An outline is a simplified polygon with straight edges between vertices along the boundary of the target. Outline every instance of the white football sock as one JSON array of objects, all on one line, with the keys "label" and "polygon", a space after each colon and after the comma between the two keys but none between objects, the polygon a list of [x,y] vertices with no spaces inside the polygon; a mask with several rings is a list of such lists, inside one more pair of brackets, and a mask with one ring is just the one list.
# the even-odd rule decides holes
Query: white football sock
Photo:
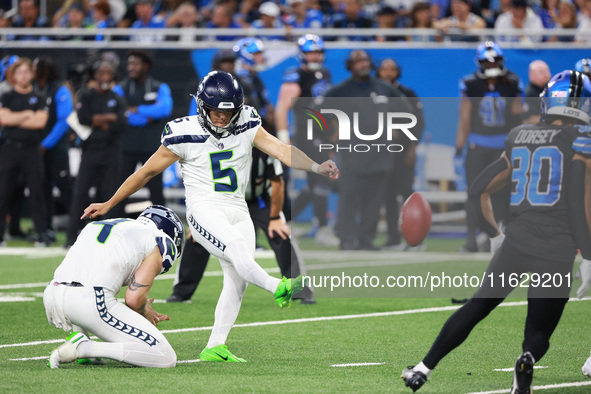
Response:
[{"label": "white football sock", "polygon": [[421,372],[426,375],[427,378],[429,379],[432,372],[432,370],[425,366],[426,365],[422,362],[421,362],[413,368],[413,371]]},{"label": "white football sock", "polygon": [[241,305],[242,298],[247,286],[246,282],[237,272],[233,265],[228,260],[220,259],[223,273],[223,288],[216,307],[214,325],[208,342],[207,347],[211,348],[225,343],[231,329],[238,315]]}]

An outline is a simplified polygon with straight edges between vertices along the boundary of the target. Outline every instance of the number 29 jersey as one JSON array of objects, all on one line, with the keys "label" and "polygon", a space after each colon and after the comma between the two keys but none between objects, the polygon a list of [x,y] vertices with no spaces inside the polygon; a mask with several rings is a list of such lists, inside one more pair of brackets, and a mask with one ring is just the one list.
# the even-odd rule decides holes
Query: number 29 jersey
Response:
[{"label": "number 29 jersey", "polygon": [[245,204],[244,199],[245,190],[250,176],[252,157],[252,150],[256,133],[261,125],[261,119],[254,107],[244,106],[238,119],[235,133],[221,139],[217,139],[203,127],[197,115],[179,118],[168,123],[165,127],[162,137],[161,144],[180,157],[180,163],[185,189],[186,205],[188,209],[198,202],[214,202],[218,203],[223,201],[240,204]]},{"label": "number 29 jersey", "polygon": [[511,220],[505,231],[508,239],[522,252],[548,260],[562,262],[567,261],[571,262],[576,254],[576,248],[570,225],[567,196],[567,185],[572,158],[577,153],[587,156],[591,153],[591,136],[574,126],[534,125],[523,125],[515,128],[507,135],[505,152],[512,165],[512,181],[510,206]]}]

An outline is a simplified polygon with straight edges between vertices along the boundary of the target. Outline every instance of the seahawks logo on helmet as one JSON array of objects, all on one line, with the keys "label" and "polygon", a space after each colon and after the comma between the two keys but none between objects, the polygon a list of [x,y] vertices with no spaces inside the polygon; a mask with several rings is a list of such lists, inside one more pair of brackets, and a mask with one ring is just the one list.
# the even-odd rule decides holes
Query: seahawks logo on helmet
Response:
[{"label": "seahawks logo on helmet", "polygon": [[164,206],[155,205],[147,208],[140,214],[137,220],[142,223],[154,225],[165,234],[155,238],[163,258],[163,272],[166,272],[182,254],[182,250],[184,241],[184,227],[179,217],[175,212]]}]

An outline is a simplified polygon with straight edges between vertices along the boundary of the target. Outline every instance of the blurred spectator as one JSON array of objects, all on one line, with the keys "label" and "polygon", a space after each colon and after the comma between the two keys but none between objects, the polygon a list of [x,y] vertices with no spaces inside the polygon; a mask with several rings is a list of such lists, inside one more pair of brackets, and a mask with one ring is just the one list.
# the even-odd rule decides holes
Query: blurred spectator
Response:
[{"label": "blurred spectator", "polygon": [[90,26],[98,29],[115,27],[116,23],[114,19],[110,17],[111,11],[110,3],[106,0],[99,0],[94,3],[93,8],[92,16]]},{"label": "blurred spectator", "polygon": [[399,27],[403,27],[407,26],[410,22],[410,14],[414,5],[421,0],[383,0],[383,5],[388,6],[392,8],[397,12]]},{"label": "blurred spectator", "polygon": [[[52,58],[45,56],[34,59],[33,66],[35,78],[34,87],[48,98],[49,114],[48,120],[43,133],[44,137],[41,143],[41,148],[44,153],[43,157],[44,171],[43,188],[47,205],[46,216],[46,221],[48,228],[48,235],[51,241],[55,242],[55,230],[52,225],[52,219],[55,212],[68,213],[71,203],[72,187],[69,164],[69,145],[68,133],[69,127],[66,120],[73,110],[73,99],[70,87],[59,78],[59,71]],[[59,197],[54,200],[52,192],[55,186],[59,191]]]},{"label": "blurred spectator", "polygon": [[[19,0],[19,13],[13,17],[12,23],[12,27],[19,28],[35,28],[50,27],[49,23],[46,17],[39,14],[39,7],[36,0]],[[6,38],[12,40],[48,40],[48,36],[30,35],[11,35]]]},{"label": "blurred spectator", "polygon": [[[559,10],[557,19],[556,28],[571,29],[576,29],[578,24],[576,10],[574,5],[570,1],[566,0],[561,0],[558,8]],[[553,41],[566,42],[571,42],[575,40],[575,36],[569,35],[562,35],[553,37]]]},{"label": "blurred spectator", "polygon": [[[73,3],[67,11],[66,16],[59,22],[57,22],[61,24],[57,27],[68,28],[86,28],[86,23],[85,19],[86,17],[86,13],[83,7],[80,3]],[[69,41],[78,41],[91,40],[93,36],[75,35],[66,35],[64,36],[57,36],[56,38],[60,40]]]},{"label": "blurred spectator", "polygon": [[[488,40],[478,46],[475,58],[478,68],[474,73],[465,76],[460,82],[461,98],[456,136],[456,152],[453,160],[456,174],[456,190],[467,191],[480,173],[503,153],[507,134],[509,130],[521,123],[523,114],[522,101],[523,92],[519,77],[505,67],[505,57],[499,45]],[[467,229],[466,244],[458,251],[465,252],[477,252],[479,247],[490,252],[488,240],[483,245],[478,245],[476,235],[478,221],[473,210],[466,204],[466,215]],[[509,210],[510,185],[506,185],[491,195],[496,220],[508,224]],[[467,153],[464,159],[464,147],[467,147]]]},{"label": "blurred spectator", "polygon": [[[332,19],[331,26],[335,28],[346,29],[370,28],[373,26],[373,22],[368,18],[363,15],[360,0],[343,0],[344,7],[342,11],[335,14]],[[346,39],[352,41],[366,41],[371,40],[370,36],[351,35],[353,36],[347,36]],[[343,39],[346,37],[340,36],[336,39]]]},{"label": "blurred spectator", "polygon": [[434,22],[433,27],[440,30],[452,41],[461,41],[474,42],[479,41],[479,37],[469,33],[471,29],[481,29],[486,27],[486,22],[482,18],[471,12],[472,0],[451,0],[451,16]]},{"label": "blurred spectator", "polygon": [[2,133],[4,140],[0,154],[0,246],[4,246],[4,233],[9,201],[18,185],[16,181],[20,173],[24,174],[25,182],[30,192],[30,203],[31,215],[37,235],[37,241],[36,246],[49,246],[50,242],[47,232],[46,213],[46,203],[43,191],[43,162],[40,144],[43,138],[43,131],[48,119],[47,97],[35,90],[32,84],[33,77],[32,62],[26,58],[20,58],[12,65],[12,81],[13,89],[3,94],[0,98],[1,103],[0,114],[3,128]]},{"label": "blurred spectator", "polygon": [[[378,11],[376,16],[377,22],[376,27],[381,29],[385,29],[387,30],[396,28],[397,18],[397,13],[392,7],[388,6],[384,6]],[[383,34],[381,35],[377,35],[375,39],[380,42],[389,41],[396,41],[403,40],[403,37]]]},{"label": "blurred spectator", "polygon": [[84,15],[90,10],[84,7],[89,3],[81,3],[76,0],[66,0],[62,6],[55,12],[52,18],[52,22],[51,23],[53,27],[66,27],[68,24],[68,13],[73,6],[75,5],[82,7]]},{"label": "blurred spectator", "polygon": [[[343,169],[339,181],[339,194],[336,233],[340,240],[340,249],[345,250],[375,250],[380,249],[372,244],[376,234],[380,207],[382,203],[386,185],[385,180],[392,169],[393,161],[392,153],[383,150],[378,152],[373,151],[369,154],[359,154],[353,151],[338,151],[337,156],[339,166]],[[386,110],[393,109],[393,104],[398,109],[403,109],[397,103],[401,103],[404,96],[398,89],[371,75],[372,62],[368,53],[363,50],[353,50],[349,55],[346,61],[346,68],[351,73],[351,77],[332,88],[324,94],[324,98],[353,98],[366,97],[399,98],[395,100],[385,100],[380,103],[373,102],[372,108],[363,108],[364,112]],[[366,119],[361,127],[371,130],[377,130],[377,116],[373,115],[374,122]],[[347,100],[348,108],[339,108],[349,115],[360,107],[352,108],[354,102]],[[362,141],[356,133],[351,134],[351,145]],[[378,143],[386,143],[385,134],[372,141]],[[405,104],[403,111],[411,110]]]},{"label": "blurred spectator", "polygon": [[555,27],[558,17],[558,8],[559,0],[542,0],[541,4],[535,4],[532,8],[541,19],[543,24],[544,28],[550,29]]},{"label": "blurred spectator", "polygon": [[157,0],[154,4],[154,14],[159,16],[165,20],[172,16],[180,4],[179,0]]},{"label": "blurred spectator", "polygon": [[[410,28],[432,28],[432,17],[430,7],[427,3],[416,3],[413,7],[410,14]],[[420,35],[413,35],[407,37],[407,41],[424,42],[429,42],[436,41],[436,38],[432,36]]]},{"label": "blurred spectator", "polygon": [[502,35],[503,31],[510,29],[538,30],[543,31],[544,28],[541,20],[529,6],[526,0],[512,0],[511,6],[511,10],[500,15],[496,20],[494,28],[497,33],[496,38],[499,41],[524,42],[539,42],[542,38],[542,34],[537,35],[507,36]]},{"label": "blurred spectator", "polygon": [[[134,172],[138,164],[143,165],[160,146],[160,136],[167,120],[171,115],[173,104],[170,88],[166,83],[159,81],[148,75],[153,63],[153,57],[151,53],[143,50],[133,50],[129,52],[127,63],[127,77],[114,87],[113,91],[125,99],[127,103],[127,109],[125,113],[128,125],[127,132],[122,136],[123,157],[121,165],[121,183]],[[146,185],[150,192],[150,199],[153,205],[165,205],[163,190],[162,174],[157,174]],[[123,217],[125,204],[120,204],[119,212],[113,216]]]},{"label": "blurred spectator", "polygon": [[591,43],[591,0],[585,0],[584,6],[580,10],[579,20],[579,24],[577,28],[578,31],[576,37],[575,36],[576,41],[581,42]]},{"label": "blurred spectator", "polygon": [[[210,29],[221,28],[228,28],[233,29],[242,27],[240,25],[233,21],[233,10],[231,5],[228,1],[224,1],[216,4],[213,9],[212,14],[211,20],[207,23],[205,27]],[[235,35],[228,36],[226,35],[224,36],[216,36],[215,40],[222,41],[234,41],[238,40],[241,36]]]},{"label": "blurred spectator", "polygon": [[[252,23],[252,27],[259,29],[264,28],[283,28],[284,26],[280,19],[280,9],[278,5],[271,1],[263,2],[259,8],[260,19],[256,20]],[[263,38],[266,40],[285,40],[285,35],[274,35],[272,36],[264,36]]]},{"label": "blurred spectator", "polygon": [[89,192],[92,186],[96,187],[96,199],[103,199],[115,192],[120,182],[119,177],[114,174],[119,174],[121,159],[121,136],[126,130],[126,122],[124,113],[126,108],[125,100],[112,91],[115,77],[116,69],[112,62],[105,60],[99,60],[93,67],[93,79],[87,88],[82,88],[77,94],[76,110],[80,123],[93,129],[90,136],[81,143],[82,153],[78,176],[75,181],[72,199],[71,212],[67,233],[66,246],[72,246],[84,224],[79,218],[79,214],[89,202]]},{"label": "blurred spectator", "polygon": [[447,16],[449,11],[450,5],[450,0],[431,0],[429,4],[429,10],[433,21],[439,20]]},{"label": "blurred spectator", "polygon": [[[153,0],[138,0],[136,4],[135,9],[137,20],[131,24],[131,28],[140,29],[147,28],[151,29],[158,28],[165,28],[166,26],[164,18],[154,14]],[[152,34],[142,33],[137,35],[133,35],[131,38],[132,41],[139,41],[143,42],[162,41],[165,37],[160,34]]]},{"label": "blurred spectator", "polygon": [[274,110],[273,105],[269,100],[267,90],[263,82],[258,73],[264,70],[265,66],[264,45],[261,40],[254,38],[243,38],[234,45],[233,50],[238,56],[235,66],[235,73],[236,77],[242,86],[248,86],[253,88],[249,95],[245,95],[245,104],[257,108],[262,119],[264,128],[275,136],[274,115]]},{"label": "blurred spectator", "polygon": [[[277,137],[284,142],[289,143],[290,139],[290,110],[292,110],[291,127],[293,143],[309,155],[313,160],[322,162],[330,157],[326,150],[319,152],[316,148],[319,143],[325,142],[325,135],[315,134],[313,140],[307,139],[303,131],[306,123],[304,107],[311,101],[299,98],[321,97],[332,85],[330,71],[324,67],[325,55],[324,41],[316,35],[306,34],[298,39],[300,65],[285,71],[280,88],[275,113],[275,126]],[[338,244],[328,224],[327,211],[327,203],[331,188],[330,182],[324,177],[319,177],[314,174],[307,173],[307,182],[304,188],[291,205],[287,202],[283,208],[294,212],[286,211],[288,219],[294,218],[311,203],[316,224],[309,236],[316,236],[316,242],[323,245]]]},{"label": "blurred spectator", "polygon": [[240,11],[236,18],[237,23],[238,23],[244,27],[248,27],[256,20],[260,18],[259,9],[261,3],[260,0],[243,0],[240,5]]},{"label": "blurred spectator", "polygon": [[[8,213],[10,217],[9,228],[9,234],[10,238],[26,239],[26,234],[21,230],[20,221],[22,214],[23,198],[25,187],[25,181],[22,172],[15,178],[14,182],[16,186],[12,195],[9,199],[8,206]],[[20,58],[15,55],[6,55],[0,62],[0,96],[13,89],[12,85],[13,81],[12,74],[14,63]],[[0,132],[0,150],[4,141]]]},{"label": "blurred spectator", "polygon": [[[387,240],[383,247],[395,250],[402,250],[406,247],[402,242],[399,227],[399,219],[400,205],[398,201],[398,195],[404,201],[412,194],[414,181],[417,143],[406,138],[402,138],[396,141],[404,146],[404,150],[394,155],[394,166],[387,178],[383,204],[386,208]],[[407,97],[413,108],[413,113],[417,118],[417,124],[411,131],[420,142],[424,126],[423,106],[414,91],[398,82],[401,74],[399,65],[392,59],[386,59],[381,62],[377,74],[378,78],[392,85],[403,93]]]},{"label": "blurred spectator", "polygon": [[528,73],[529,82],[524,92],[526,99],[524,109],[523,124],[536,124],[540,122],[541,106],[540,96],[546,84],[552,76],[550,69],[546,62],[539,60],[534,60],[529,64]]},{"label": "blurred spectator", "polygon": [[201,20],[197,9],[192,2],[186,1],[180,5],[172,16],[167,21],[167,26],[172,27],[179,28],[179,35],[172,37],[170,40],[186,42],[192,42],[196,40],[201,40],[203,36],[197,36],[193,33],[185,29],[188,29],[201,27]]},{"label": "blurred spectator", "polygon": [[285,15],[284,21],[285,25],[294,28],[311,28],[311,29],[323,27],[323,16],[320,10],[309,7],[308,2],[304,0],[286,0],[289,7],[289,14]]}]

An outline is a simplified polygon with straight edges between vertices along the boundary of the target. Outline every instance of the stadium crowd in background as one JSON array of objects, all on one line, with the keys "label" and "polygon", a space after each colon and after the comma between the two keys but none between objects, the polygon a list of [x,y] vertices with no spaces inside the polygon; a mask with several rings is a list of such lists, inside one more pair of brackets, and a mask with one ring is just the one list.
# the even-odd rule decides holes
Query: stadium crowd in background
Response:
[{"label": "stadium crowd in background", "polygon": [[[114,0],[67,0],[57,7],[49,1],[48,7],[52,14],[41,15],[38,0],[19,0],[17,10],[4,9],[2,16],[15,13],[13,17],[0,16],[0,27],[46,27],[102,29],[112,27],[142,29],[205,27],[209,29],[224,28],[286,28],[286,34],[267,36],[266,40],[294,40],[298,38],[289,32],[294,28],[325,28],[348,29],[381,28],[393,30],[400,28],[433,28],[439,31],[435,36],[412,35],[408,36],[380,34],[376,36],[351,35],[347,39],[355,41],[426,41],[463,41],[474,42],[482,39],[471,30],[488,27],[498,31],[497,41],[536,42],[540,41],[587,42],[591,40],[589,30],[591,7],[591,0],[576,1],[504,0],[497,1],[449,0],[412,1],[382,0],[378,2],[362,0],[280,0],[276,1],[246,0],[242,1],[228,0],[185,1],[179,0],[138,0],[134,1]],[[104,40],[103,34],[92,36],[64,35],[60,36],[9,35],[6,39],[19,40]],[[122,39],[149,41],[177,40],[190,41],[204,38],[179,31],[179,35],[168,37],[158,34],[133,35]],[[517,29],[541,29],[544,33],[519,36],[504,36],[501,32],[508,28]],[[552,35],[553,29],[579,29],[577,35]],[[235,41],[241,37],[231,35],[219,36],[211,35],[222,41]],[[336,40],[340,38],[326,36],[325,40]]]}]

